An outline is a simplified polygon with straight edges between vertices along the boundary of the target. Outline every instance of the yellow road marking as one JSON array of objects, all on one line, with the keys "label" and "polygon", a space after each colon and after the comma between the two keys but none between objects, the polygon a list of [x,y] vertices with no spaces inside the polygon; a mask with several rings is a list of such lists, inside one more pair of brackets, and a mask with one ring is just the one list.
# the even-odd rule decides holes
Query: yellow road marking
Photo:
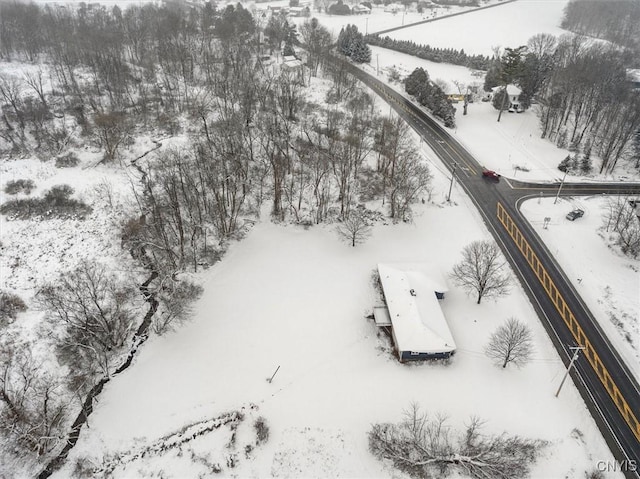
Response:
[{"label": "yellow road marking", "polygon": [[579,345],[584,347],[585,355],[610,396],[638,441],[640,441],[640,423],[625,400],[610,374],[606,369],[573,313],[571,311],[535,253],[530,246],[511,217],[499,201],[497,209],[497,217],[514,241],[541,283],[557,310]]}]

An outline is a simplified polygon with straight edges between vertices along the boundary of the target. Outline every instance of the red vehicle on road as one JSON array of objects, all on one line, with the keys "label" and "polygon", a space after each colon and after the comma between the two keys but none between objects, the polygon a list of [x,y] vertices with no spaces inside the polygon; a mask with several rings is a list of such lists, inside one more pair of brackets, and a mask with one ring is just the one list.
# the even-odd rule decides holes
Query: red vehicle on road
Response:
[{"label": "red vehicle on road", "polygon": [[486,169],[482,171],[482,177],[487,178],[495,181],[499,181],[500,177],[500,175],[494,171],[492,170],[486,170]]}]

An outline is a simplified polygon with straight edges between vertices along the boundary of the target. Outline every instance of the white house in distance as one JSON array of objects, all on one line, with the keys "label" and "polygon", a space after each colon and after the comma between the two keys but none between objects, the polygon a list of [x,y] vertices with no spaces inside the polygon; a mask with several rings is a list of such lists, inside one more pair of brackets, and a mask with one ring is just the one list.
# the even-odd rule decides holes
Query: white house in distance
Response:
[{"label": "white house in distance", "polygon": [[384,8],[384,12],[389,13],[397,13],[397,12],[405,10],[405,6],[401,4],[397,3],[389,3],[391,4],[387,4]]},{"label": "white house in distance", "polygon": [[447,288],[443,278],[426,263],[379,263],[378,270],[386,305],[374,308],[374,318],[377,325],[390,327],[395,347],[400,361],[406,361],[443,358],[448,358],[455,353],[456,346],[438,301],[444,298]]},{"label": "white house in distance", "polygon": [[[520,112],[524,111],[520,105],[520,101],[519,97],[522,92],[520,88],[510,83],[507,87],[507,92],[508,98],[507,103],[505,106],[508,110]],[[495,95],[499,91],[501,91],[505,88],[502,86],[492,87],[492,94]]]}]

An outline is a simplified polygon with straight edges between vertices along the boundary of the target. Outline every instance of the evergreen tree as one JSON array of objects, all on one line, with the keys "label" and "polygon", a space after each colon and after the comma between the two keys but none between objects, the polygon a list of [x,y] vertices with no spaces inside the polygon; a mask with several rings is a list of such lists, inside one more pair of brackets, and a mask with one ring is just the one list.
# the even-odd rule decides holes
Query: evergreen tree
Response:
[{"label": "evergreen tree", "polygon": [[504,88],[500,88],[495,91],[495,92],[492,99],[492,104],[496,110],[498,110],[508,103],[508,98],[504,97],[507,96],[506,89]]},{"label": "evergreen tree", "polygon": [[366,43],[363,35],[360,33],[355,25],[349,24],[341,30],[336,44],[337,48],[340,53],[353,59],[354,62],[361,63],[368,63],[371,59],[371,52],[370,48]]},{"label": "evergreen tree", "polygon": [[437,117],[443,120],[444,125],[451,128],[455,126],[455,109],[445,93],[440,87],[430,82],[427,72],[421,68],[416,68],[407,78],[405,82],[405,91],[411,95],[413,95],[420,104],[426,107]]},{"label": "evergreen tree", "polygon": [[405,79],[405,90],[409,95],[416,96],[420,92],[424,85],[429,82],[429,76],[427,72],[422,68],[417,68]]},{"label": "evergreen tree", "polygon": [[369,63],[371,60],[371,50],[364,40],[363,36],[359,33],[352,45],[351,52],[352,50],[351,57],[355,63]]},{"label": "evergreen tree", "polygon": [[[522,58],[526,50],[527,46],[522,46],[515,48],[506,48],[501,60],[500,80],[500,84],[504,86],[505,90],[510,83],[521,77],[523,69],[523,63]],[[507,96],[503,96],[503,101],[499,109],[499,115],[497,120],[499,123],[503,111],[507,103]]]}]

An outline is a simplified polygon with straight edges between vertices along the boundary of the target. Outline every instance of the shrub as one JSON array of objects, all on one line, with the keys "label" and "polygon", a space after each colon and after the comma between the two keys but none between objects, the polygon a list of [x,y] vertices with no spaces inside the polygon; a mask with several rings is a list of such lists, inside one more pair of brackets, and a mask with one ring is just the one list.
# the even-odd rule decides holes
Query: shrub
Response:
[{"label": "shrub", "polygon": [[395,66],[393,66],[389,68],[388,75],[388,80],[391,82],[399,82],[401,81],[401,77],[400,73]]},{"label": "shrub", "polygon": [[65,168],[74,167],[78,165],[80,160],[76,154],[72,152],[70,152],[65,155],[60,156],[56,158],[55,162],[55,166],[59,168]]},{"label": "shrub", "polygon": [[27,307],[23,300],[18,296],[14,294],[0,291],[0,325],[9,323],[13,321],[17,318],[18,313],[26,311]]},{"label": "shrub", "polygon": [[0,206],[0,213],[11,216],[11,219],[21,219],[40,218],[44,219],[61,218],[84,219],[84,217],[92,211],[90,207],[81,201],[71,198],[73,192],[73,188],[67,185],[58,185],[53,187],[41,198],[34,198],[11,200]]},{"label": "shrub", "polygon": [[577,156],[571,157],[573,156],[569,155],[559,163],[558,168],[561,172],[570,173],[576,170],[578,167],[577,162],[578,164]]},{"label": "shrub", "polygon": [[264,417],[260,416],[255,420],[254,425],[254,429],[256,433],[257,440],[257,444],[259,445],[267,442],[269,438],[269,428]]},{"label": "shrub", "polygon": [[169,283],[161,289],[157,297],[162,307],[154,316],[152,326],[155,333],[161,335],[171,330],[176,325],[182,324],[191,316],[192,304],[202,293],[203,289],[200,285],[194,284],[188,281],[177,281]]},{"label": "shrub", "polygon": [[364,166],[361,171],[360,188],[360,200],[364,202],[375,200],[381,198],[383,195],[383,174],[372,168]]},{"label": "shrub", "polygon": [[81,479],[90,478],[95,476],[94,470],[95,466],[87,457],[78,457],[73,464],[73,477]]},{"label": "shrub", "polygon": [[12,180],[7,183],[4,190],[6,194],[13,195],[21,192],[26,194],[30,194],[35,187],[35,185],[33,181],[29,179],[20,179],[18,180]]},{"label": "shrub", "polygon": [[588,472],[585,472],[585,479],[605,479],[605,476],[603,472],[596,469],[593,470]]},{"label": "shrub", "polygon": [[43,200],[46,204],[52,207],[60,206],[69,204],[72,200],[70,198],[74,191],[72,187],[68,185],[55,185],[48,191],[44,194]]},{"label": "shrub", "polygon": [[580,165],[581,172],[586,175],[590,174],[591,173],[593,168],[592,165],[591,159],[586,156],[582,158]]},{"label": "shrub", "polygon": [[506,111],[509,107],[510,101],[509,103],[508,97],[504,88],[496,91],[493,95],[492,102],[493,107],[497,110],[504,108]]}]

